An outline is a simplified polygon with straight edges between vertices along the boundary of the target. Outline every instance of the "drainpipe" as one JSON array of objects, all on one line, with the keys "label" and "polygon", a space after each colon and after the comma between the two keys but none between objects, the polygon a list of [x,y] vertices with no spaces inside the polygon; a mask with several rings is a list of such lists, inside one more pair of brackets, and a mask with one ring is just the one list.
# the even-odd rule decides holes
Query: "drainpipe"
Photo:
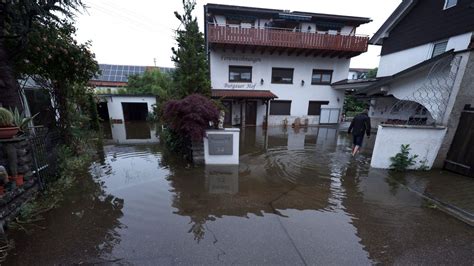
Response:
[{"label": "drainpipe", "polygon": [[205,49],[208,61],[208,67],[210,67],[210,55],[208,41],[208,35],[207,37],[208,29],[208,19],[207,21],[208,8],[206,4],[204,7],[204,31],[205,45]]},{"label": "drainpipe", "polygon": [[268,128],[269,124],[268,125],[269,117],[269,100],[267,100],[265,101],[266,109],[266,116],[264,117],[266,117],[265,121],[266,119],[265,124],[266,128]]}]

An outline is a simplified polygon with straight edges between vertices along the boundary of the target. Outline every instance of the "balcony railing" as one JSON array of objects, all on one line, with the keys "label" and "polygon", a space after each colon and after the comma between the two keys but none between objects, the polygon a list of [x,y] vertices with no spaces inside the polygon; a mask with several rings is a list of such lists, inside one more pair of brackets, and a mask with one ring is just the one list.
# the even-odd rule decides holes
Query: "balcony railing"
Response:
[{"label": "balcony railing", "polygon": [[291,31],[286,29],[268,28],[240,27],[224,26],[208,24],[208,39],[209,43],[233,44],[240,45],[280,47],[336,51],[361,52],[366,52],[368,45],[368,36],[347,35],[322,33]]}]

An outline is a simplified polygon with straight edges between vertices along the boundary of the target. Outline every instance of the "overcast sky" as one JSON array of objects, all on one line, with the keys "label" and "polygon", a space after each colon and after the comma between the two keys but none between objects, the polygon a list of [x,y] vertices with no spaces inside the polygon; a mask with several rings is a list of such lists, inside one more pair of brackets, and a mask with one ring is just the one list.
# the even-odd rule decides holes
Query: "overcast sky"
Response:
[{"label": "overcast sky", "polygon": [[[171,59],[171,47],[175,45],[174,36],[174,31],[180,24],[173,14],[174,11],[182,12],[182,0],[83,0],[89,7],[86,12],[78,16],[77,21],[78,32],[77,39],[81,42],[92,40],[92,49],[99,63],[135,65],[154,65],[154,57],[158,66],[173,66]],[[194,14],[198,19],[201,31],[203,31],[203,5],[207,3],[213,3],[289,10],[366,17],[372,18],[373,22],[363,25],[357,29],[357,34],[373,35],[402,0],[333,0],[329,1],[315,0],[262,0],[258,1],[242,0],[217,0],[213,1],[197,0],[197,4]],[[376,46],[369,46],[368,52],[352,59],[350,67],[367,68],[373,68],[378,66],[380,47]]]}]

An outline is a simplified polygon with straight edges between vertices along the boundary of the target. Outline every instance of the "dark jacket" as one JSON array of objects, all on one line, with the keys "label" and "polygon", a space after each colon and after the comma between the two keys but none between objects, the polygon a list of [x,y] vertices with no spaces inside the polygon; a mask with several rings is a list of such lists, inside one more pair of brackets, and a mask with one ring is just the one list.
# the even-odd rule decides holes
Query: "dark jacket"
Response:
[{"label": "dark jacket", "polygon": [[349,126],[348,133],[351,133],[356,136],[363,136],[365,131],[368,137],[369,136],[370,136],[371,125],[369,116],[365,113],[361,113],[357,115],[356,115]]}]

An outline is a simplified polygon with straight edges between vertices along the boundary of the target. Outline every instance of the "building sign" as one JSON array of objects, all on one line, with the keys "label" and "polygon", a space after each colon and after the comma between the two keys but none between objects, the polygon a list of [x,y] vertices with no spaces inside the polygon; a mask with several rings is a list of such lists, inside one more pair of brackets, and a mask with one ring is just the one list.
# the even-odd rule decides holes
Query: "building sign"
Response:
[{"label": "building sign", "polygon": [[255,83],[242,84],[230,83],[225,83],[224,86],[224,88],[229,89],[255,89],[257,84]]},{"label": "building sign", "polygon": [[235,61],[246,62],[250,62],[255,63],[263,61],[261,59],[261,58],[256,57],[238,56],[221,56],[221,60],[224,61]]},{"label": "building sign", "polygon": [[210,134],[208,135],[209,147],[209,155],[232,155],[233,153],[233,135],[231,134]]}]

